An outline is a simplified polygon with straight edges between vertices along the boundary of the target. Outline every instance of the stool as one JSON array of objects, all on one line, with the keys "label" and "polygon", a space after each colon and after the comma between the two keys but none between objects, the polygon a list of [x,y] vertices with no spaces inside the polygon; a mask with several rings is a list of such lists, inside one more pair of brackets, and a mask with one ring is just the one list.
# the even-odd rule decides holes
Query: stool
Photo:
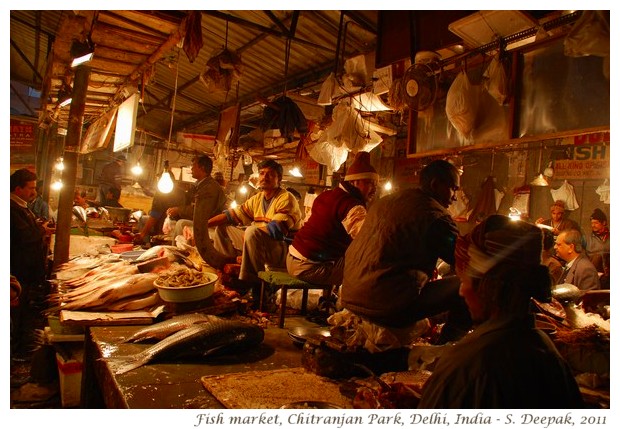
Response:
[{"label": "stool", "polygon": [[263,304],[263,299],[266,285],[272,285],[281,288],[281,304],[279,322],[279,327],[284,328],[284,323],[286,308],[287,293],[289,289],[299,289],[303,290],[301,311],[304,315],[307,309],[308,293],[309,289],[319,289],[323,290],[330,286],[312,284],[299,279],[290,275],[286,272],[276,271],[258,271],[258,276],[261,280],[261,287],[259,308],[262,312]]}]

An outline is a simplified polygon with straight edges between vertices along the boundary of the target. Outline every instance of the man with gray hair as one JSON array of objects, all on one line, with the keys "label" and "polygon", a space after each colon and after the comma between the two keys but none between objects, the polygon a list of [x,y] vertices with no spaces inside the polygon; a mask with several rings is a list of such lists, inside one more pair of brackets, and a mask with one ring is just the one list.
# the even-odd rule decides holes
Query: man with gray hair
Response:
[{"label": "man with gray hair", "polygon": [[564,272],[559,282],[561,284],[566,283],[574,285],[583,290],[587,290],[600,289],[600,282],[597,270],[585,253],[583,248],[581,231],[573,229],[561,231],[557,237],[555,247],[556,255],[566,262]]}]

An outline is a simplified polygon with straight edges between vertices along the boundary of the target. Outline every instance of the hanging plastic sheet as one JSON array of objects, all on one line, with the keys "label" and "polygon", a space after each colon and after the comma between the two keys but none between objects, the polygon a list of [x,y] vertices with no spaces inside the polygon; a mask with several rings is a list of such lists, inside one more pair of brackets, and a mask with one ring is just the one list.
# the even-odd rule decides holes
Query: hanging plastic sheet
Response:
[{"label": "hanging plastic sheet", "polygon": [[604,58],[603,67],[603,74],[608,80],[610,77],[610,28],[604,11],[596,10],[585,10],[564,39],[564,52],[566,56],[574,57],[591,56],[589,55],[599,56]]},{"label": "hanging plastic sheet", "polygon": [[566,209],[572,211],[578,209],[579,207],[574,190],[574,187],[567,182],[565,179],[563,183],[558,189],[552,189],[550,190],[553,200],[556,201],[560,200],[564,201],[566,205]]}]

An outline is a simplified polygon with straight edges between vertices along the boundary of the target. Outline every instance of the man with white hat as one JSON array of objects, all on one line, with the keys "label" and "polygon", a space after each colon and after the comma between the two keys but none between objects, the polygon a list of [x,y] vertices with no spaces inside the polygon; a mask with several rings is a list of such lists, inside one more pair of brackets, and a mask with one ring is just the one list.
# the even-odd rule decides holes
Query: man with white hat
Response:
[{"label": "man with white hat", "polygon": [[345,251],[359,231],[366,217],[366,206],[375,196],[379,176],[370,162],[370,153],[359,151],[341,183],[336,188],[320,193],[313,202],[311,215],[303,226],[295,235],[287,257],[287,269],[290,274],[307,282],[326,286],[326,292],[331,291],[331,286],[342,284]]}]

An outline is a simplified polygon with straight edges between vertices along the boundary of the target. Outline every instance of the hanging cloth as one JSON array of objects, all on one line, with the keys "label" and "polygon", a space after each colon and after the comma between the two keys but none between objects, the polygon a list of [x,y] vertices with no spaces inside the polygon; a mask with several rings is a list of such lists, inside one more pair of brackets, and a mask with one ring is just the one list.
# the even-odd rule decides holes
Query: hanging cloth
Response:
[{"label": "hanging cloth", "polygon": [[482,185],[480,194],[472,211],[468,219],[469,222],[474,222],[483,219],[492,214],[496,214],[497,212],[496,206],[495,183],[495,178],[489,175]]},{"label": "hanging cloth", "polygon": [[531,189],[529,185],[525,185],[514,189],[514,197],[512,207],[517,210],[521,214],[522,218],[527,218],[529,215],[529,200]]},{"label": "hanging cloth", "polygon": [[572,211],[578,209],[579,205],[575,196],[574,187],[567,182],[565,179],[563,183],[558,189],[552,189],[550,190],[553,200],[556,201],[561,200],[565,202],[567,210]]},{"label": "hanging cloth", "polygon": [[190,63],[194,62],[200,51],[203,46],[202,28],[201,23],[202,12],[198,11],[191,11],[187,18],[185,39],[183,45],[183,49],[187,56]]},{"label": "hanging cloth", "polygon": [[605,204],[610,204],[610,191],[609,180],[605,179],[604,183],[598,187],[595,191],[600,197],[600,201],[604,203]]}]

